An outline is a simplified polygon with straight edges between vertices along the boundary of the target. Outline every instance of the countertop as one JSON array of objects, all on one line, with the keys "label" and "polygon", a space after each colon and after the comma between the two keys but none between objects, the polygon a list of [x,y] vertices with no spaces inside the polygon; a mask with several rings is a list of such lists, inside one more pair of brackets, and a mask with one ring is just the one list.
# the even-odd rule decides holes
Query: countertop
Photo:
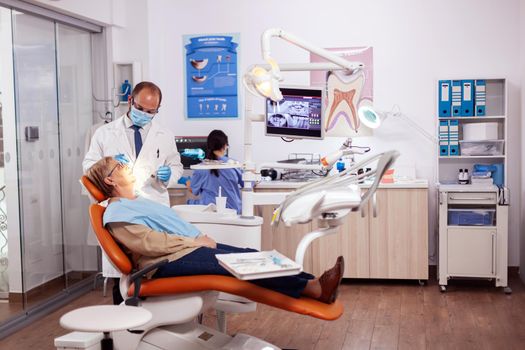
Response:
[{"label": "countertop", "polygon": [[[255,186],[255,189],[295,189],[300,187],[310,182],[305,182],[283,181],[278,180],[276,181],[265,181],[261,182]],[[378,188],[392,188],[396,189],[411,188],[428,188],[428,180],[424,179],[417,179],[410,181],[406,181],[384,184],[380,184]],[[367,182],[359,185],[362,188],[368,188],[371,186],[371,182]]]}]

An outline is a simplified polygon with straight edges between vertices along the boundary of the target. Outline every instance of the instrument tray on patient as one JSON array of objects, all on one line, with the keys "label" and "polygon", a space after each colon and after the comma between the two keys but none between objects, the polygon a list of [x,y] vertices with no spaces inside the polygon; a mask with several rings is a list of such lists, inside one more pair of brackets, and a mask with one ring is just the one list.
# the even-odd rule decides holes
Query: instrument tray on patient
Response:
[{"label": "instrument tray on patient", "polygon": [[217,254],[216,257],[221,265],[233,275],[239,279],[244,280],[249,280],[274,277],[286,276],[299,274],[302,270],[302,266],[285,256],[275,250],[270,251],[254,252],[245,253]]}]

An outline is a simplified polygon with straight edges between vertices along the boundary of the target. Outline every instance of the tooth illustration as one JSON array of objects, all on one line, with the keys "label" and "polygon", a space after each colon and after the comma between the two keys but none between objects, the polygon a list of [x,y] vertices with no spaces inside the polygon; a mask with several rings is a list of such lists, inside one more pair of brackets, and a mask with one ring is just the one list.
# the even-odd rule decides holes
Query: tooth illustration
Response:
[{"label": "tooth illustration", "polygon": [[359,128],[360,122],[357,115],[356,106],[360,99],[361,91],[364,85],[365,78],[362,72],[354,76],[347,77],[341,72],[330,72],[328,78],[327,84],[328,96],[328,104],[326,108],[327,113],[325,126],[327,131],[334,129],[338,123],[346,123],[351,129],[356,130]]}]

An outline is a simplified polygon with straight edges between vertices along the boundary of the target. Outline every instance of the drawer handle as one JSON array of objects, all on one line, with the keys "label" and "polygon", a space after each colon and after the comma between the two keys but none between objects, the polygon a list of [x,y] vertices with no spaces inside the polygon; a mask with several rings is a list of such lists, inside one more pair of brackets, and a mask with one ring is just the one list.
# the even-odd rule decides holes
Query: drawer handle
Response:
[{"label": "drawer handle", "polygon": [[491,197],[463,197],[459,198],[451,196],[450,199],[453,200],[495,200],[495,198]]},{"label": "drawer handle", "polygon": [[183,197],[187,195],[184,193],[173,193],[171,194],[170,195],[170,196],[175,197]]},{"label": "drawer handle", "polygon": [[372,203],[373,213],[373,217],[377,217],[378,215],[377,200],[376,193],[374,193],[372,197]]},{"label": "drawer handle", "polygon": [[493,231],[492,233],[492,273],[494,276],[496,267],[495,268],[496,262],[496,243],[495,241],[496,235]]}]

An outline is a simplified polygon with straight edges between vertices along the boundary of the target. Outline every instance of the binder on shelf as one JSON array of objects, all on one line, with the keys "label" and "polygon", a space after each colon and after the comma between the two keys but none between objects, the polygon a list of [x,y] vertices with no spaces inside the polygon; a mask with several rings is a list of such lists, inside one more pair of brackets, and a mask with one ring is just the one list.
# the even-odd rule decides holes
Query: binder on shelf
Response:
[{"label": "binder on shelf", "polygon": [[458,156],[459,154],[459,121],[457,120],[450,120],[449,123],[449,155],[452,156]]},{"label": "binder on shelf", "polygon": [[475,80],[475,115],[478,116],[485,116],[486,102],[486,84],[485,80]]},{"label": "binder on shelf", "polygon": [[450,117],[451,115],[451,80],[439,80],[439,117]]},{"label": "binder on shelf", "polygon": [[462,116],[474,116],[474,80],[462,80],[462,90],[461,113]]},{"label": "binder on shelf", "polygon": [[451,102],[452,116],[460,116],[461,114],[462,98],[462,81],[460,80],[452,80]]},{"label": "binder on shelf", "polygon": [[439,123],[439,142],[440,156],[448,156],[449,154],[449,124],[447,120],[440,120]]}]

